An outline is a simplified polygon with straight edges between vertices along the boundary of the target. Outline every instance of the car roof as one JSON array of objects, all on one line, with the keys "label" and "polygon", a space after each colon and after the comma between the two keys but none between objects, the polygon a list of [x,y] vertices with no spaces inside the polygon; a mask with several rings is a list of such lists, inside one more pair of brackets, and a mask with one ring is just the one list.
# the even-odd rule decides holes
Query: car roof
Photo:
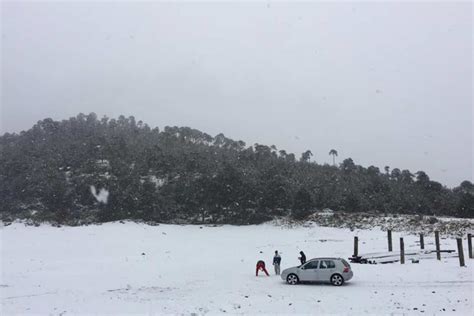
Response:
[{"label": "car roof", "polygon": [[342,258],[330,257],[320,257],[316,258],[313,258],[307,261],[320,260],[342,260]]}]

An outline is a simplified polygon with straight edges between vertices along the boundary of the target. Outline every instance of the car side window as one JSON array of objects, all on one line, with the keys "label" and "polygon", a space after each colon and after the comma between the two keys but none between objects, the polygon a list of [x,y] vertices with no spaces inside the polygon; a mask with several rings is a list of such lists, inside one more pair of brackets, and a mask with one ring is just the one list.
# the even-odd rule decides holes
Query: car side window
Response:
[{"label": "car side window", "polygon": [[318,261],[312,261],[308,262],[304,267],[303,265],[303,269],[307,270],[308,269],[317,269],[318,267]]},{"label": "car side window", "polygon": [[335,264],[334,261],[330,260],[322,260],[320,263],[320,269],[328,269],[335,268]]}]

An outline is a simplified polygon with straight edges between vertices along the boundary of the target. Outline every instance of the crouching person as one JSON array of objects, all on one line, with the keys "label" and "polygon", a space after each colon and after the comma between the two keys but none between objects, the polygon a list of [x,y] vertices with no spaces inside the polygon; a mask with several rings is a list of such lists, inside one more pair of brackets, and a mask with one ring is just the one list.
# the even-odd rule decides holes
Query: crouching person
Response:
[{"label": "crouching person", "polygon": [[256,276],[258,276],[258,272],[261,271],[263,271],[268,277],[269,275],[269,274],[266,269],[265,266],[265,262],[263,260],[259,260],[257,263],[256,268]]}]

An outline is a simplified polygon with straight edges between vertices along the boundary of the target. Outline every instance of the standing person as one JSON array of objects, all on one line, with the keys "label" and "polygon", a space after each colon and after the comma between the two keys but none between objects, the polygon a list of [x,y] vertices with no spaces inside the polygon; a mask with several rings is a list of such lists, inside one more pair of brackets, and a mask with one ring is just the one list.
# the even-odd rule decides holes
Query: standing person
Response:
[{"label": "standing person", "polygon": [[269,275],[269,274],[266,269],[265,266],[265,262],[263,260],[259,260],[257,263],[256,268],[256,276],[258,276],[258,272],[261,271],[263,271],[268,277]]},{"label": "standing person", "polygon": [[273,258],[273,263],[276,275],[280,275],[280,269],[281,257],[278,252],[279,251],[275,251],[275,256]]},{"label": "standing person", "polygon": [[300,257],[297,259],[301,259],[300,260],[302,266],[306,261],[306,257],[303,251],[300,251]]}]

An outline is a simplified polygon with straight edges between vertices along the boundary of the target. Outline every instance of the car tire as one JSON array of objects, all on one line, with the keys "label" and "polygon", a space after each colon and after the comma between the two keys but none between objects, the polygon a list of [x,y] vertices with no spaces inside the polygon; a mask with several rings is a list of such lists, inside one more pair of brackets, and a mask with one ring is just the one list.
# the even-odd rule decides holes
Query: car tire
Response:
[{"label": "car tire", "polygon": [[299,283],[299,279],[297,275],[295,274],[289,274],[286,279],[287,283],[291,285],[297,285],[295,284]]},{"label": "car tire", "polygon": [[331,284],[335,286],[339,286],[343,285],[344,281],[344,278],[339,274],[333,274],[330,279]]}]

